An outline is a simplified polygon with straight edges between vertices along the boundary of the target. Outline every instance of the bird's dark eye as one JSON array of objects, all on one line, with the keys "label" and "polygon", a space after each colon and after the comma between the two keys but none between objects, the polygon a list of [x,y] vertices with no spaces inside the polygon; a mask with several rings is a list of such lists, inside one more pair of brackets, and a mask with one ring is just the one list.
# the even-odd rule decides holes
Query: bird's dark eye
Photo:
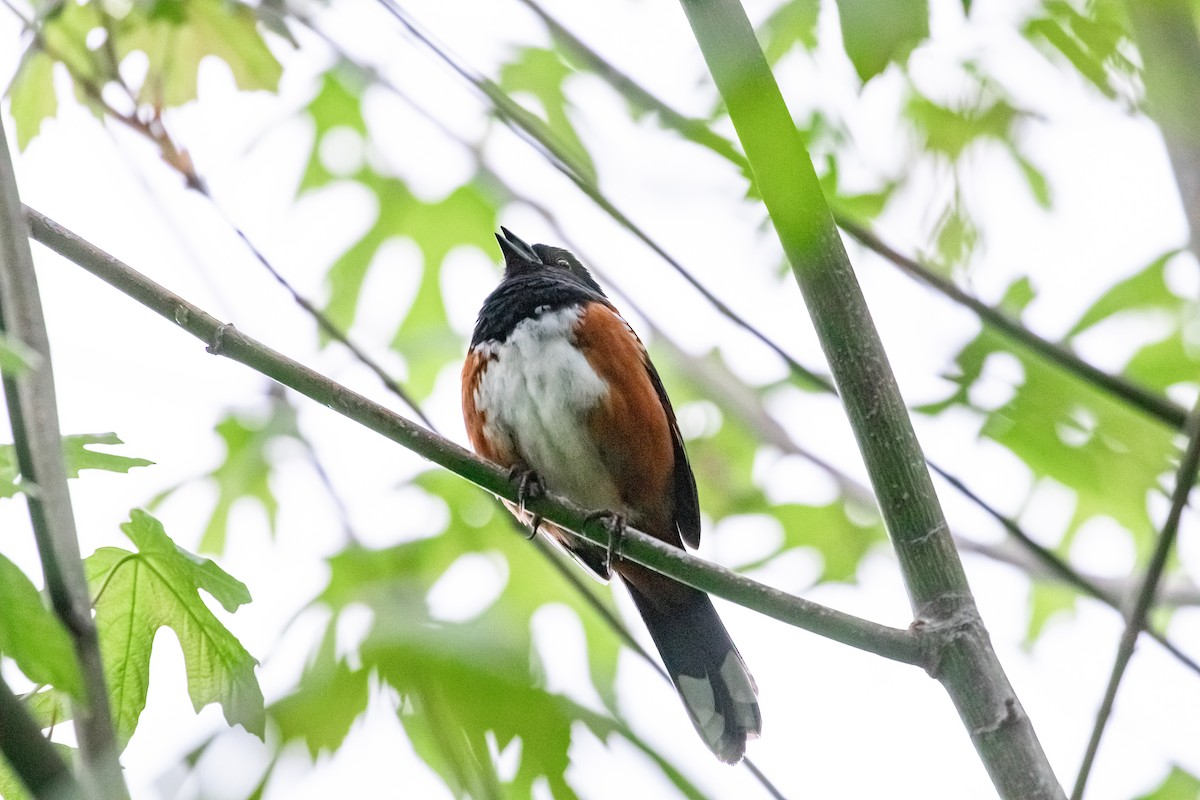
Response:
[{"label": "bird's dark eye", "polygon": [[556,263],[557,265],[568,268],[570,267],[570,263],[565,259],[559,259]]}]

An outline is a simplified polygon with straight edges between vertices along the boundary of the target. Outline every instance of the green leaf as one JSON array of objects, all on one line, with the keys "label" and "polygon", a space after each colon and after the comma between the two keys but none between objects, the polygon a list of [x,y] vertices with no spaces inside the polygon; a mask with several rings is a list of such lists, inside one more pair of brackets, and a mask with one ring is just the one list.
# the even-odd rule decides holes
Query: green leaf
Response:
[{"label": "green leaf", "polygon": [[1047,176],[1013,146],[1010,150],[1011,155],[1018,166],[1037,204],[1044,210],[1050,210],[1052,206],[1052,195]]},{"label": "green leaf", "polygon": [[[416,297],[395,332],[390,346],[404,356],[408,369],[404,384],[417,400],[427,397],[443,367],[462,358],[463,343],[450,326],[442,297],[442,267],[448,254],[461,245],[477,247],[491,259],[498,257],[493,236],[496,227],[498,199],[483,181],[473,180],[439,200],[429,201],[416,197],[402,180],[377,172],[368,161],[351,179],[376,197],[378,214],[365,233],[338,258],[328,272],[330,295],[323,311],[332,323],[344,331],[353,325],[362,288],[379,248],[395,237],[409,237],[422,252],[423,266]],[[321,88],[307,109],[317,133],[299,189],[301,195],[347,178],[330,174],[319,159],[320,140],[332,130],[348,128],[365,138],[369,135],[359,106],[357,77],[345,70],[334,70],[324,76]]]},{"label": "green leaf", "polygon": [[933,259],[942,272],[950,273],[954,268],[965,266],[969,261],[976,248],[979,238],[979,230],[974,221],[965,208],[957,201],[949,205],[936,225],[934,233],[936,257]]},{"label": "green leaf", "polygon": [[[509,646],[525,651],[527,660],[534,649],[529,626],[534,613],[548,603],[563,603],[577,614],[586,637],[592,682],[606,703],[615,704],[615,679],[620,642],[591,606],[566,582],[557,568],[534,546],[495,499],[456,476],[443,471],[429,471],[418,476],[413,483],[444,503],[450,519],[443,534],[380,551],[351,548],[332,558],[330,583],[318,600],[336,613],[356,602],[391,615],[401,613],[411,625],[434,624],[425,599],[436,582],[465,554],[484,555],[508,576],[496,600],[481,611],[479,619],[489,620],[513,638]],[[608,592],[596,586],[601,605],[616,613]],[[582,577],[574,562],[565,566]]]},{"label": "green leaf", "polygon": [[1014,318],[1019,318],[1024,311],[1036,296],[1036,292],[1030,279],[1026,276],[1022,276],[1014,281],[1006,290],[998,307],[1005,313]]},{"label": "green leaf", "polygon": [[1031,584],[1030,591],[1030,604],[1029,619],[1026,631],[1025,646],[1029,647],[1039,638],[1048,622],[1057,615],[1075,612],[1078,593],[1073,589],[1064,585],[1043,581],[1038,581]]},{"label": "green leaf", "polygon": [[912,50],[929,36],[929,13],[927,0],[896,0],[883,4],[866,0],[837,0],[844,47],[860,78],[864,83],[883,71],[890,63],[903,64]]},{"label": "green leaf", "polygon": [[[69,435],[62,438],[66,471],[69,478],[78,478],[81,470],[92,469],[124,473],[135,467],[152,465],[154,463],[144,459],[94,451],[87,448],[95,444],[111,445],[124,444],[114,433]],[[22,491],[22,486],[18,481],[19,475],[14,445],[0,445],[0,498],[11,497]]]},{"label": "green leaf", "polygon": [[16,73],[6,91],[6,95],[10,98],[10,109],[15,125],[17,148],[23,151],[40,131],[43,121],[56,115],[58,107],[53,74],[54,60],[34,43],[29,45],[23,55]]},{"label": "green leaf", "polygon": [[1086,330],[1120,313],[1135,310],[1180,309],[1184,306],[1182,299],[1171,291],[1166,280],[1166,269],[1169,262],[1180,252],[1174,248],[1157,258],[1137,273],[1111,286],[1080,318],[1067,334],[1067,338],[1074,338]]},{"label": "green leaf", "polygon": [[441,369],[463,357],[463,344],[450,327],[442,297],[442,267],[451,250],[462,245],[474,246],[493,259],[497,257],[494,235],[497,225],[497,202],[480,184],[468,184],[457,189],[443,200],[435,203],[414,202],[403,213],[403,229],[420,248],[424,257],[424,270],[415,300],[393,338],[392,347],[405,357],[409,370],[405,386],[420,399],[427,398]]},{"label": "green leaf", "polygon": [[196,98],[199,66],[206,56],[216,56],[228,65],[238,86],[244,90],[276,91],[282,69],[259,34],[253,10],[246,6],[221,0],[155,0],[147,3],[135,3],[130,13],[121,20],[113,40],[120,58],[135,50],[145,53],[149,60],[148,72],[140,93],[139,101],[170,107],[179,106]]},{"label": "green leaf", "polygon": [[798,504],[778,504],[765,509],[783,525],[784,536],[779,549],[754,563],[740,566],[742,570],[749,570],[766,563],[783,552],[799,547],[811,548],[822,556],[823,568],[818,580],[848,582],[855,578],[859,564],[872,547],[887,540],[886,533],[881,522],[872,514],[873,524],[862,524],[850,519],[844,502],[836,502],[823,506],[813,506]]},{"label": "green leaf", "polygon": [[56,615],[46,608],[39,593],[30,580],[16,565],[4,556],[0,555],[0,631],[0,652],[14,659],[21,671],[31,680],[40,684],[49,684],[64,692],[81,697],[83,688],[72,642],[69,634]]},{"label": "green leaf", "polygon": [[305,170],[297,189],[297,197],[340,179],[327,171],[320,157],[320,148],[323,137],[331,131],[340,128],[349,128],[365,138],[367,134],[366,124],[361,112],[359,97],[363,88],[361,79],[348,69],[336,68],[325,73],[321,78],[319,90],[305,110],[315,129],[313,145]]},{"label": "green leaf", "polygon": [[1194,305],[1182,320],[1180,328],[1159,342],[1149,344],[1137,352],[1125,367],[1124,374],[1130,379],[1148,388],[1162,392],[1175,385],[1194,383],[1200,373],[1200,356],[1194,343],[1185,341],[1184,332],[1195,325],[1196,311]]},{"label": "green leaf", "polygon": [[1123,52],[1129,42],[1128,23],[1121,3],[1114,0],[1093,0],[1084,5],[1084,11],[1077,10],[1073,4],[1064,0],[1046,0],[1042,5],[1042,14],[1027,21],[1021,33],[1036,44],[1045,44],[1065,58],[1086,80],[1107,97],[1114,98],[1118,95],[1113,78],[1119,75],[1129,78],[1136,76],[1139,70]]},{"label": "green leaf", "polygon": [[38,691],[22,696],[23,703],[28,711],[43,729],[51,728],[69,720],[73,719],[73,710],[70,695],[50,685]]},{"label": "green leaf", "polygon": [[1200,778],[1177,766],[1172,766],[1171,770],[1162,783],[1151,793],[1139,796],[1136,800],[1197,800],[1200,796]]},{"label": "green leaf", "polygon": [[[537,98],[545,114],[544,120],[527,111],[519,116],[554,141],[555,149],[565,157],[572,169],[589,183],[595,183],[597,179],[595,166],[568,115],[569,104],[563,87],[565,80],[575,73],[554,50],[531,47],[519,49],[515,60],[504,65],[500,68],[499,87],[510,95],[526,92]],[[505,104],[505,113],[519,112],[520,107],[512,108],[510,104]]]},{"label": "green leaf", "polygon": [[205,552],[222,553],[227,538],[229,515],[238,501],[249,500],[260,505],[265,513],[270,529],[274,532],[278,503],[269,484],[273,468],[268,456],[271,442],[280,438],[299,438],[294,409],[283,396],[273,396],[268,415],[258,417],[234,413],[219,422],[215,429],[226,447],[225,459],[207,477],[216,485],[217,499],[200,542],[200,549]]},{"label": "green leaf", "polygon": [[202,587],[229,608],[249,597],[245,587],[212,563],[181,550],[167,536],[159,520],[136,508],[122,528],[137,548],[135,552],[113,547],[100,548],[85,563],[89,583],[96,598],[95,606],[101,649],[118,736],[123,746],[134,731],[146,701],[152,643],[158,628],[166,626],[174,630],[184,656],[190,697],[196,711],[213,702],[221,703],[228,724],[240,724],[261,738],[264,731],[264,700],[253,670],[257,662],[207,607],[198,592]]},{"label": "green leaf", "polygon": [[132,468],[154,465],[153,461],[88,449],[94,445],[119,445],[124,443],[115,433],[91,434],[69,435],[63,438],[64,454],[68,478],[78,478],[81,470],[92,469],[126,474]]},{"label": "green leaf", "polygon": [[779,6],[763,24],[760,29],[759,36],[767,62],[773,66],[795,47],[799,46],[808,51],[814,50],[817,45],[817,26],[820,7],[820,0],[788,0]]},{"label": "green leaf", "polygon": [[913,89],[904,113],[912,122],[926,149],[945,156],[952,161],[959,159],[967,148],[975,142],[988,139],[1007,143],[1012,141],[1014,125],[1028,115],[1002,97],[996,96],[994,87],[986,83],[986,90],[975,104],[963,109],[951,108],[933,101]]},{"label": "green leaf", "polygon": [[880,215],[897,188],[898,184],[890,181],[877,191],[852,194],[826,194],[829,204],[840,215],[844,215],[860,223],[868,222],[876,218]]},{"label": "green leaf", "polygon": [[1145,387],[1162,392],[1176,384],[1193,383],[1200,372],[1200,357],[1193,333],[1199,308],[1196,303],[1176,295],[1167,284],[1167,268],[1178,251],[1173,250],[1164,254],[1134,275],[1113,285],[1086,311],[1067,334],[1072,339],[1106,322],[1127,314],[1152,312],[1170,321],[1170,327],[1161,340],[1149,343],[1134,354],[1124,370],[1126,376]]},{"label": "green leaf", "polygon": [[336,626],[330,625],[315,659],[305,669],[298,686],[292,692],[269,707],[268,714],[278,727],[284,741],[303,740],[314,759],[323,751],[333,753],[340,747],[355,719],[366,710],[369,694],[369,670],[351,669],[345,660],[335,657]]},{"label": "green leaf", "polygon": [[[362,648],[362,659],[405,698],[399,717],[417,753],[441,775],[455,795],[533,797],[534,783],[545,781],[553,798],[578,798],[568,781],[572,727],[579,722],[603,741],[614,733],[624,737],[662,766],[667,776],[686,797],[701,798],[701,793],[618,720],[539,687],[523,647],[515,647],[514,631],[480,620],[464,625],[416,625],[403,614],[379,615]],[[489,752],[489,738],[502,753],[519,741],[519,762],[511,781],[501,780]]]}]

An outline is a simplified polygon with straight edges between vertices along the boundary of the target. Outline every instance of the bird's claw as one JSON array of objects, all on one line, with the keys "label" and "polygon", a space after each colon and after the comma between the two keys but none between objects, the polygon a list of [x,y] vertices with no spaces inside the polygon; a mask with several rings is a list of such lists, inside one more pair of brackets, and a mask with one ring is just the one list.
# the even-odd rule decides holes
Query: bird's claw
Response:
[{"label": "bird's claw", "polygon": [[[517,484],[517,504],[520,517],[526,516],[526,502],[538,499],[545,495],[545,486],[536,471],[520,466],[514,466],[509,471],[509,479]],[[530,517],[529,523],[531,528],[529,539],[534,539],[543,520],[542,515],[534,513]]]},{"label": "bird's claw", "polygon": [[604,526],[608,534],[605,562],[605,573],[611,576],[614,559],[619,558],[619,551],[626,527],[626,521],[624,516],[614,511],[608,510],[590,512],[585,519],[585,524],[592,521],[600,521]]}]

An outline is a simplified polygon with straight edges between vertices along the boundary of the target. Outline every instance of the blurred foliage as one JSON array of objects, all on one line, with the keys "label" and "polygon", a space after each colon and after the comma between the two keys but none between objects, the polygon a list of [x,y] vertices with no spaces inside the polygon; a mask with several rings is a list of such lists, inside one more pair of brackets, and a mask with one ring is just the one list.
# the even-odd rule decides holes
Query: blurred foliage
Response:
[{"label": "blurred foliage", "polygon": [[[77,99],[101,116],[105,110],[104,91],[110,85],[120,86],[139,109],[150,109],[155,115],[164,108],[180,106],[196,98],[198,70],[203,59],[212,55],[227,63],[239,88],[275,90],[283,69],[258,32],[255,13],[248,7],[223,0],[146,0],[121,4],[69,1],[43,5],[40,17],[30,21],[38,35],[31,37],[18,70],[8,89],[18,145],[23,150],[38,132],[44,120],[54,116],[58,108],[54,82],[54,63],[62,63],[71,75]],[[141,85],[129,85],[119,67],[131,53],[142,53],[149,62]],[[94,33],[103,38],[97,47]]]},{"label": "blurred foliage", "polygon": [[353,131],[369,147],[369,134],[360,106],[361,86],[353,86],[354,77],[345,69],[324,75],[320,90],[305,111],[314,123],[316,133],[297,197],[302,197],[341,181],[351,180],[375,196],[377,213],[368,230],[336,260],[329,271],[330,298],[324,310],[330,320],[344,330],[352,324],[364,282],[381,246],[396,238],[408,238],[418,246],[424,261],[418,293],[394,335],[392,347],[405,357],[408,368],[404,386],[419,400],[427,397],[439,372],[462,355],[461,341],[450,329],[442,297],[441,268],[448,254],[458,246],[474,246],[489,254],[494,247],[498,200],[482,183],[473,180],[436,202],[426,202],[416,197],[399,177],[382,172],[371,159],[365,159],[354,175],[336,176],[327,171],[320,158],[321,141],[332,131]]},{"label": "blurred foliage", "polygon": [[[687,797],[703,796],[645,744],[616,715],[615,680],[619,642],[547,559],[537,558],[532,544],[513,525],[499,504],[456,476],[439,471],[421,474],[414,483],[445,503],[450,522],[443,534],[376,551],[351,546],[331,559],[329,584],[315,602],[332,613],[320,645],[294,692],[267,709],[285,741],[303,740],[312,756],[338,747],[356,716],[366,708],[370,675],[401,693],[400,720],[420,756],[444,778],[456,796],[491,796],[500,783],[516,797],[530,796],[534,780],[545,778],[555,798],[577,797],[565,776],[574,722],[601,739],[620,734],[660,764],[666,774]],[[573,609],[586,636],[592,680],[607,708],[601,713],[546,689],[530,626],[535,612],[550,602]],[[496,597],[465,619],[437,618],[430,606],[430,594],[455,566],[470,558],[482,559],[502,585]],[[353,667],[335,655],[334,644],[340,616],[349,608],[370,611],[371,627],[355,652],[361,663]],[[503,752],[518,739],[519,766],[510,782],[499,779],[489,753],[489,740]],[[313,714],[333,697],[341,699],[333,713]]]},{"label": "blurred foliage", "polygon": [[1107,97],[1114,100],[1128,94],[1138,71],[1136,64],[1130,57],[1132,49],[1123,4],[1117,0],[1088,0],[1081,8],[1066,0],[1043,0],[1039,12],[1023,25],[1022,34],[1045,51],[1066,59],[1079,75]]},{"label": "blurred foliage", "polygon": [[909,53],[929,36],[929,8],[926,0],[898,0],[882,5],[871,0],[836,0],[845,51],[852,62],[861,80],[865,82],[880,74],[891,63],[903,65]]},{"label": "blurred foliage", "polygon": [[[593,183],[597,178],[595,166],[568,115],[570,109],[565,89],[566,80],[575,73],[554,51],[538,48],[521,48],[514,59],[505,64],[500,71],[499,87],[517,99],[524,95],[530,95],[540,103],[544,124],[558,144],[557,151],[565,152],[576,173]],[[523,118],[524,122],[540,125],[536,116],[531,120]]]},{"label": "blurred foliage", "polygon": [[1197,800],[1200,796],[1200,778],[1175,765],[1171,770],[1161,785],[1149,794],[1139,796],[1136,800]]},{"label": "blurred foliage", "polygon": [[781,3],[760,28],[759,34],[764,53],[769,63],[774,65],[794,48],[798,46],[804,50],[811,51],[817,47],[817,26],[820,4],[817,0],[789,0]]},{"label": "blurred foliage", "polygon": [[[684,797],[705,796],[633,731],[621,716],[615,676],[623,645],[593,603],[615,614],[611,592],[586,582],[591,601],[521,535],[494,500],[450,474],[426,471],[410,485],[444,507],[444,525],[432,535],[376,551],[352,544],[329,558],[329,583],[311,605],[329,617],[296,684],[264,710],[252,658],[205,604],[200,589],[231,611],[250,599],[247,589],[213,563],[175,547],[155,519],[137,510],[125,528],[136,549],[103,548],[87,560],[122,741],[127,741],[144,706],[153,633],[164,625],[175,630],[183,647],[193,705],[221,702],[227,720],[262,736],[268,722],[279,735],[260,794],[287,744],[300,741],[314,759],[335,751],[376,696],[398,694],[397,715],[414,747],[456,796],[526,796],[543,780],[554,797],[576,797],[567,769],[576,737],[623,738],[647,756]],[[892,175],[862,164],[843,107],[821,96],[797,119],[835,211],[867,224],[912,191],[924,169],[945,180],[925,215],[930,229],[914,232],[932,266],[945,274],[966,277],[987,244],[987,224],[970,204],[975,154],[998,149],[1016,166],[1035,208],[1051,210],[1055,189],[1027,150],[1026,131],[1035,116],[980,58],[941,63],[960,87],[949,98],[923,85],[908,64],[931,36],[926,0],[880,4],[854,0],[785,0],[765,14],[758,32],[768,61],[781,71],[839,46],[858,76],[862,97],[890,80],[900,87],[894,129],[912,132],[911,151]],[[505,205],[523,196],[485,167],[494,126],[478,126],[477,139],[461,142],[476,166],[462,183],[434,199],[414,191],[402,177],[428,156],[414,150],[388,164],[363,107],[373,76],[337,54],[298,113],[313,133],[296,188],[297,203],[350,186],[372,198],[373,209],[329,267],[324,312],[342,330],[354,325],[372,271],[415,270],[417,290],[384,342],[404,359],[403,384],[420,401],[430,397],[439,379],[456,370],[466,345],[448,321],[446,261],[461,247],[497,260],[492,235]],[[1149,509],[1171,471],[1178,450],[1176,432],[985,327],[952,359],[947,396],[918,410],[933,417],[967,411],[981,419],[981,434],[1022,461],[1039,487],[1062,486],[1075,498],[1071,514],[1055,545],[1065,557],[1082,526],[1101,517],[1117,522],[1142,561],[1157,535]],[[295,44],[272,15],[266,36],[252,6],[221,0],[136,0],[125,4],[71,1],[44,5],[7,91],[20,149],[60,110],[55,71],[67,73],[78,100],[100,116],[115,96],[146,123],[196,98],[199,64],[210,55],[225,63],[240,89],[274,91],[282,74],[275,54]],[[752,424],[776,386],[746,386],[716,352],[698,356],[651,348],[676,407],[708,420],[687,442],[710,538],[717,523],[737,517],[770,518],[781,535],[738,567],[754,571],[797,549],[821,558],[820,581],[854,581],[863,556],[886,540],[878,519],[842,494],[818,505],[770,502],[755,467],[789,447]],[[553,35],[554,49],[523,43],[511,49],[481,94],[500,106],[490,111],[557,156],[589,192],[598,193],[605,166],[594,160],[575,115],[575,77],[609,81],[633,119],[648,119],[744,170],[723,109],[714,99],[706,121],[653,112],[656,100],[572,51],[569,39]],[[1107,290],[1069,327],[1064,346],[1147,317],[1159,322],[1157,338],[1135,349],[1122,370],[1126,377],[1156,391],[1195,386],[1200,372],[1196,302],[1171,289],[1169,252]],[[1041,0],[1017,30],[1055,65],[1121,108],[1139,108],[1141,71],[1123,6],[1118,0]],[[230,412],[215,429],[227,452],[218,467],[197,479],[216,488],[199,549],[223,551],[234,505],[245,499],[262,508],[273,530],[280,502],[271,485],[283,441],[303,441],[292,406],[276,395],[265,413]],[[60,656],[62,633],[27,578],[0,557],[0,603],[36,625],[0,625],[0,648],[31,680],[52,685],[28,698],[29,708],[48,726],[70,718],[63,694],[76,684]],[[590,680],[601,701],[598,709],[549,689],[532,627],[535,615],[551,603],[569,609],[582,628]],[[69,468],[121,471],[150,463],[88,449],[120,440],[106,434],[66,439]],[[470,614],[438,613],[431,599],[464,565],[485,566],[498,588],[483,598],[483,584],[462,588]],[[1036,581],[1031,591],[1028,640],[1034,642],[1054,614],[1072,608],[1078,595],[1059,584]],[[1037,280],[1020,276],[998,305],[1017,320],[1036,299]],[[1177,768],[1149,798],[1196,798],[1197,779]],[[980,401],[997,383],[994,364],[1015,361],[1018,375],[999,404]],[[337,634],[348,615],[366,611],[371,621],[362,640],[347,648]],[[322,157],[323,146],[351,141],[362,154],[347,169]],[[0,450],[0,497],[20,491],[10,448]],[[134,52],[145,54],[145,78],[130,86],[120,69]],[[819,38],[820,14],[838,13],[841,43]],[[419,256],[410,263],[380,254],[394,241],[412,242]],[[0,369],[19,369],[21,360],[0,342]],[[737,398],[713,390],[732,381],[741,387]],[[684,125],[708,125],[702,136]]]},{"label": "blurred foliage", "polygon": [[[986,328],[955,357],[955,371],[945,376],[959,388],[947,398],[919,409],[927,414],[939,414],[955,406],[970,408],[984,417],[981,433],[1017,455],[1036,477],[1072,490],[1076,505],[1058,544],[1059,553],[1066,555],[1081,525],[1100,516],[1116,521],[1128,534],[1141,562],[1148,557],[1158,534],[1149,512],[1150,495],[1161,492],[1165,480],[1172,471],[1177,452],[1176,431]],[[1200,354],[1194,342],[1198,305],[1178,295],[1167,286],[1165,270],[1172,254],[1166,254],[1104,294],[1070,328],[1065,345],[1106,325],[1120,325],[1133,315],[1150,313],[1170,322],[1162,336],[1137,350],[1126,365],[1125,374],[1140,384],[1160,391],[1186,382],[1192,384],[1200,373]],[[971,398],[974,388],[988,384],[988,360],[1001,355],[1017,360],[1021,377],[1010,398],[996,408],[978,406]],[[1073,605],[1075,597],[1058,587],[1035,583],[1029,637],[1035,639],[1051,613]],[[1024,279],[1011,286],[1001,305],[1017,319],[1034,297],[1032,286]]]}]

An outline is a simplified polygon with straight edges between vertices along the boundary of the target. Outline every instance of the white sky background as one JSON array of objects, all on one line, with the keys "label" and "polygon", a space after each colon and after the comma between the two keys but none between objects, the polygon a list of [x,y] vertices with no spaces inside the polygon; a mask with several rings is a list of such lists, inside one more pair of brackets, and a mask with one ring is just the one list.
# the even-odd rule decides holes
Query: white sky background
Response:
[{"label": "white sky background", "polygon": [[[1031,273],[1039,293],[1027,319],[1042,333],[1059,336],[1106,286],[1184,241],[1186,229],[1164,149],[1155,127],[1092,97],[1070,70],[1053,68],[1012,30],[1028,3],[980,2],[966,27],[957,0],[934,0],[933,41],[914,56],[912,69],[924,91],[943,97],[958,56],[977,50],[1006,88],[1045,119],[1024,126],[1028,155],[1050,178],[1056,209],[1038,213],[1011,162],[995,150],[977,150],[966,190],[988,237],[972,289],[992,301],[1014,277]],[[211,469],[223,455],[211,428],[228,407],[262,408],[265,380],[234,363],[205,355],[202,344],[35,244],[53,348],[64,432],[116,431],[128,444],[120,452],[157,462],[127,476],[92,472],[73,484],[83,552],[124,541],[116,526],[157,491]],[[766,723],[749,754],[789,797],[988,797],[993,790],[945,693],[923,674],[723,604],[723,615],[757,679]],[[338,348],[315,351],[312,323],[269,278],[205,200],[187,193],[145,142],[80,110],[60,81],[61,111],[16,163],[23,200],[172,289],[266,343],[397,409],[368,372]],[[740,201],[745,185],[723,161],[628,116],[621,101],[595,78],[569,82],[579,127],[610,197],[716,291],[809,365],[824,364],[793,284],[777,282],[778,244],[760,228],[762,210]],[[172,134],[189,149],[225,211],[309,297],[322,297],[324,270],[371,218],[371,205],[352,190],[333,189],[294,205],[291,201],[313,130],[296,116],[329,61],[325,47],[305,37],[302,51],[275,48],[286,68],[280,96],[236,93],[223,63],[202,69],[201,101],[169,115]],[[323,559],[343,545],[340,527],[313,473],[299,458],[283,458],[273,489],[282,502],[275,540],[256,507],[236,508],[222,565],[249,586],[255,602],[225,620],[256,658],[268,702],[291,687],[321,620],[313,614],[285,626],[325,582]],[[968,555],[965,564],[996,648],[1063,784],[1073,782],[1122,628],[1117,613],[1084,599],[1077,617],[1056,619],[1031,653],[1020,648],[1027,612],[1027,581],[1014,570]],[[518,138],[502,131],[488,143],[488,161],[514,184],[560,210],[565,229],[674,339],[698,354],[718,345],[745,378],[759,382],[783,377],[782,364],[702,303],[672,272],[576,192]],[[1142,643],[1124,683],[1087,796],[1098,800],[1130,798],[1158,784],[1172,761],[1200,772],[1200,683],[1153,643]],[[148,707],[123,761],[136,798],[242,797],[257,779],[264,748],[240,730],[224,737],[182,787],[170,770],[182,754],[225,725],[216,705],[192,714],[178,648],[167,631],[157,639]],[[399,485],[422,466],[421,460],[303,399],[300,417],[366,543],[384,547],[441,525],[438,509]],[[568,27],[683,112],[705,116],[714,96],[681,10],[675,2],[584,4],[561,1],[546,4]],[[974,319],[852,246],[850,250],[906,397],[912,404],[943,398],[948,386],[936,376],[978,328]],[[818,59],[790,58],[778,74],[794,113],[833,106],[845,117],[861,155],[861,176],[893,174],[901,169],[911,134],[894,126],[901,82],[885,75],[858,101],[831,7],[824,10]],[[378,697],[337,756],[311,770],[301,758],[280,769],[268,797],[444,797],[437,779],[413,756],[386,698]],[[376,64],[454,129],[473,137],[483,128],[485,108],[458,80],[409,41],[372,1],[345,0],[320,17],[325,30],[361,59]],[[633,725],[716,797],[764,796],[746,770],[721,767],[702,749],[671,691],[632,656],[622,660],[621,702]],[[422,0],[404,5],[470,66],[491,75],[516,43],[545,43],[535,19],[518,2]],[[467,156],[392,97],[374,90],[366,104],[375,146],[422,197],[437,198],[469,176]],[[995,445],[975,441],[978,421],[962,416],[914,422],[929,456],[962,475],[1003,511],[1019,513],[1031,484],[1026,469]],[[911,617],[893,557],[882,549],[861,566],[858,585],[808,587],[818,567],[802,553],[789,556],[757,577],[820,602],[899,627]],[[401,376],[404,364],[385,346],[417,283],[419,253],[404,241],[387,248],[371,272],[352,336]],[[771,405],[798,441],[858,476],[859,458],[838,407],[826,398],[785,391]],[[644,797],[652,771],[621,741],[607,752],[585,733],[574,742],[573,786],[587,798]],[[910,253],[922,246],[950,176],[928,173],[877,224],[883,238]],[[466,335],[498,272],[476,251],[459,251],[446,275],[452,322]],[[539,645],[560,643],[569,657],[550,659],[549,687],[588,698],[572,675],[580,634],[572,615],[551,607],[535,620]],[[1081,532],[1073,557],[1093,573],[1124,575],[1133,551],[1116,527],[1096,522]],[[767,456],[759,469],[774,498],[828,500],[830,483],[805,463]],[[195,550],[213,498],[209,488],[193,486],[158,510],[168,534]],[[708,534],[701,555],[736,567],[772,532],[735,520]],[[1048,543],[1060,536],[1072,512],[1070,494],[1042,487],[1022,519]],[[23,505],[0,503],[0,551],[40,575]],[[939,487],[954,530],[998,541],[997,527],[946,487]],[[1104,368],[1120,368],[1140,332],[1123,330],[1082,343],[1085,355]],[[455,369],[449,369],[428,407],[438,425],[462,443]],[[19,57],[19,25],[0,8],[0,81],[6,84]],[[515,206],[501,220],[530,242],[551,236],[544,219]],[[1200,636],[1200,612],[1177,613],[1168,633],[1185,647]],[[1187,516],[1180,541],[1181,558],[1196,573],[1195,518]],[[1178,260],[1179,289],[1195,294],[1194,262]],[[997,372],[997,400],[1015,375]],[[354,145],[328,159],[353,164]],[[757,22],[768,5],[748,5]]]}]

